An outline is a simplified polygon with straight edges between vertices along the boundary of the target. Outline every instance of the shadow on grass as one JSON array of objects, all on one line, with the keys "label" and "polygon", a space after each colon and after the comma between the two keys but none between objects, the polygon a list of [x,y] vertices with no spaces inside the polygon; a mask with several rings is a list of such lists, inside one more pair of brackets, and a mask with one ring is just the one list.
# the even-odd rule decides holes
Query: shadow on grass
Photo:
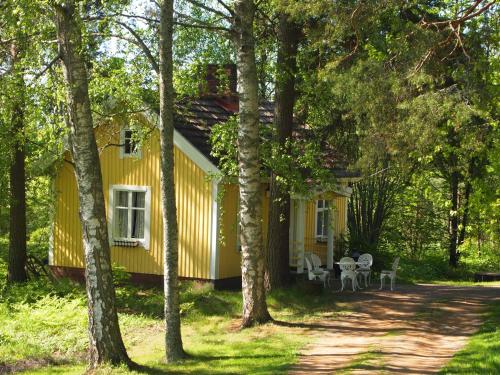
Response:
[{"label": "shadow on grass", "polygon": [[[199,363],[203,363],[230,360],[255,360],[255,364],[259,363],[259,359],[263,359],[276,358],[276,355],[217,355],[213,356],[207,355],[189,355],[184,359],[172,364],[162,363],[155,365],[147,365],[135,364],[129,368],[137,373],[154,375],[159,374],[190,374],[197,373],[197,369],[187,370],[182,370],[177,366],[186,366],[188,369],[190,365],[195,365]],[[270,365],[256,368],[254,369],[260,373],[274,373],[289,367],[288,363],[287,365]],[[216,374],[227,374],[228,372],[222,368],[218,369],[215,364],[212,369],[203,371],[203,373]]]}]

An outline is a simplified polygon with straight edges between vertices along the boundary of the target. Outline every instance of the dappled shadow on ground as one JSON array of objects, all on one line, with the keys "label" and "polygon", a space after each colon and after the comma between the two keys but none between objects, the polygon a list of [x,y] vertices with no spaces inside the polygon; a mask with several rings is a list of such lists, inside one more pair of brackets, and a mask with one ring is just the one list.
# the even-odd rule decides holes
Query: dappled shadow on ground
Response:
[{"label": "dappled shadow on ground", "polygon": [[[469,336],[477,330],[481,322],[479,314],[485,303],[493,299],[500,299],[500,287],[461,287],[430,285],[401,286],[394,292],[370,289],[357,292],[331,292],[329,296],[339,302],[352,304],[354,310],[351,314],[329,318],[311,325],[299,323],[295,325],[317,331],[315,343],[304,350],[299,362],[292,370],[292,374],[313,373],[330,373],[341,370],[350,371],[357,373],[377,373],[381,372],[417,374],[428,374],[437,372],[464,344]],[[288,325],[295,323],[277,323]]]}]

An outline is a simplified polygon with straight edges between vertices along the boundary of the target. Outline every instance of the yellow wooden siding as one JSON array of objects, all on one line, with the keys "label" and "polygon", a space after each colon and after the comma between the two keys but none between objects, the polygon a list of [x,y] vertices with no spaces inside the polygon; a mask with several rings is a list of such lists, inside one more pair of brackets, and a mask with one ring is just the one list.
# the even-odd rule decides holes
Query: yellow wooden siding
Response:
[{"label": "yellow wooden siding", "polygon": [[220,233],[219,238],[219,277],[224,278],[235,277],[241,275],[241,256],[237,246],[237,222],[238,200],[238,194],[239,190],[237,185],[227,185],[220,186],[223,191],[219,222],[219,229]]},{"label": "yellow wooden siding", "polygon": [[53,239],[53,261],[54,265],[77,267],[84,267],[84,261],[82,235],[82,231],[77,209],[79,205],[73,166],[68,163],[64,162],[61,167],[55,182],[55,187],[57,195]]},{"label": "yellow wooden siding", "polygon": [[[221,213],[219,220],[220,224],[219,230],[221,234],[219,240],[219,278],[227,278],[241,276],[241,255],[237,247],[237,223],[239,192],[238,185],[232,184],[227,184],[223,186],[224,193],[222,202]],[[263,221],[262,219],[264,245],[265,247],[268,229],[268,220],[269,200],[266,193],[266,185],[263,185],[262,192],[263,197],[262,208]]]},{"label": "yellow wooden siding", "polygon": [[[305,250],[317,254],[321,258],[323,263],[326,263],[326,258],[327,246],[326,242],[318,242],[315,236],[316,206],[316,200],[308,201],[306,205],[305,222],[305,236],[304,240],[305,244]],[[334,202],[334,234],[334,238],[337,239],[340,235],[344,235],[346,232],[346,221],[345,223],[347,204],[347,198],[339,195],[335,195],[331,198]],[[321,197],[317,199],[324,199]]]},{"label": "yellow wooden siding", "polygon": [[[163,240],[160,183],[160,156],[158,132],[154,131],[150,139],[143,145],[141,158],[120,158],[120,151],[118,147],[107,147],[101,151],[101,162],[106,206],[108,211],[109,189],[110,185],[126,185],[149,186],[151,191],[150,222],[150,243],[148,251],[141,247],[130,248],[113,246],[111,250],[112,261],[123,266],[130,272],[157,274],[163,274]],[[208,180],[204,171],[191,161],[191,160],[176,147],[174,149],[176,198],[179,229],[179,276],[208,279],[210,270],[211,237],[210,222],[212,207],[212,183]],[[78,217],[78,202],[75,178],[71,167],[67,163],[61,169],[56,179],[57,203],[54,231],[54,266],[83,267],[83,250],[80,224]],[[96,132],[99,146],[109,143],[119,143],[119,126],[100,126]]]}]

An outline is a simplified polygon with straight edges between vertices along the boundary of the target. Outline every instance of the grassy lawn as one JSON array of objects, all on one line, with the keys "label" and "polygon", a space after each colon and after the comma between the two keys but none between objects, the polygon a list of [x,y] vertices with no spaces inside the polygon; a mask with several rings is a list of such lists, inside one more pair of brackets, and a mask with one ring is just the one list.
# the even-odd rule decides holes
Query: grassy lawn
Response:
[{"label": "grassy lawn", "polygon": [[[130,285],[117,287],[117,301],[122,332],[129,354],[134,361],[146,367],[147,373],[167,373],[188,374],[193,373],[215,374],[244,373],[269,374],[284,373],[296,360],[299,349],[312,339],[306,327],[299,327],[270,324],[246,330],[238,330],[241,307],[241,292],[212,291],[208,286],[194,283],[183,283],[181,294],[183,324],[182,328],[184,345],[190,357],[179,365],[166,365],[163,361],[164,332],[163,325],[163,304],[162,291],[158,289],[143,289]],[[0,242],[0,372],[7,370],[24,371],[29,374],[80,374],[85,371],[85,361],[87,342],[87,318],[85,293],[82,286],[66,281],[53,284],[45,280],[35,280],[21,286],[6,286],[6,241]],[[286,291],[277,291],[269,297],[268,302],[273,318],[282,321],[312,321],[337,314],[349,313],[344,305],[324,296],[307,293],[296,287]],[[98,373],[130,373],[125,369],[103,369]]]},{"label": "grassy lawn", "polygon": [[[166,365],[163,360],[164,333],[163,322],[163,298],[161,289],[148,289],[126,284],[117,288],[117,304],[123,337],[129,354],[134,361],[144,367],[140,373],[210,374],[231,374],[240,373],[273,374],[285,373],[296,360],[299,350],[314,339],[311,334],[318,332],[307,327],[308,323],[355,313],[349,300],[330,293],[317,294],[298,286],[285,290],[274,291],[268,298],[269,309],[275,319],[289,324],[270,324],[239,331],[241,308],[241,292],[213,291],[206,285],[187,281],[181,285],[181,305],[183,342],[189,358],[177,365]],[[0,371],[23,371],[27,374],[82,374],[86,369],[87,327],[86,296],[82,286],[66,281],[52,283],[46,280],[35,280],[21,286],[6,286],[6,241],[0,238]],[[495,304],[482,330],[474,336],[467,348],[456,356],[443,373],[499,373],[500,335],[496,327],[500,325],[500,304]],[[359,355],[345,371],[349,372],[358,369],[365,362],[380,363],[379,352],[375,348]],[[101,368],[99,374],[120,374],[139,373],[122,368]],[[429,309],[418,311],[417,319],[425,320],[442,312]],[[391,331],[387,335],[398,334]]]},{"label": "grassy lawn", "polygon": [[455,355],[451,361],[446,367],[441,370],[441,374],[500,374],[500,300],[490,304],[486,314],[486,319],[480,330],[472,337],[466,347]]}]

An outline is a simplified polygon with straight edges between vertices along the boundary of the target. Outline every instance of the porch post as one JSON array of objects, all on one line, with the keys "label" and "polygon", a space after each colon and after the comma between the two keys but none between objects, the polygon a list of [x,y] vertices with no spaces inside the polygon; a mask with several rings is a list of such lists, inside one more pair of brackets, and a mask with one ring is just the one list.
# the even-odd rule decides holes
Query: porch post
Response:
[{"label": "porch post", "polygon": [[327,235],[327,269],[332,270],[334,263],[334,230],[333,228],[334,224],[334,220],[333,216],[336,212],[333,208],[334,201],[329,201],[329,205],[330,209],[328,214]]},{"label": "porch post", "polygon": [[295,223],[295,227],[296,239],[295,237],[297,260],[297,273],[299,274],[304,272],[304,264],[305,266],[304,256],[305,248],[304,250],[305,243],[304,239],[305,235],[305,199],[298,199],[296,202],[297,206],[296,219]]}]

